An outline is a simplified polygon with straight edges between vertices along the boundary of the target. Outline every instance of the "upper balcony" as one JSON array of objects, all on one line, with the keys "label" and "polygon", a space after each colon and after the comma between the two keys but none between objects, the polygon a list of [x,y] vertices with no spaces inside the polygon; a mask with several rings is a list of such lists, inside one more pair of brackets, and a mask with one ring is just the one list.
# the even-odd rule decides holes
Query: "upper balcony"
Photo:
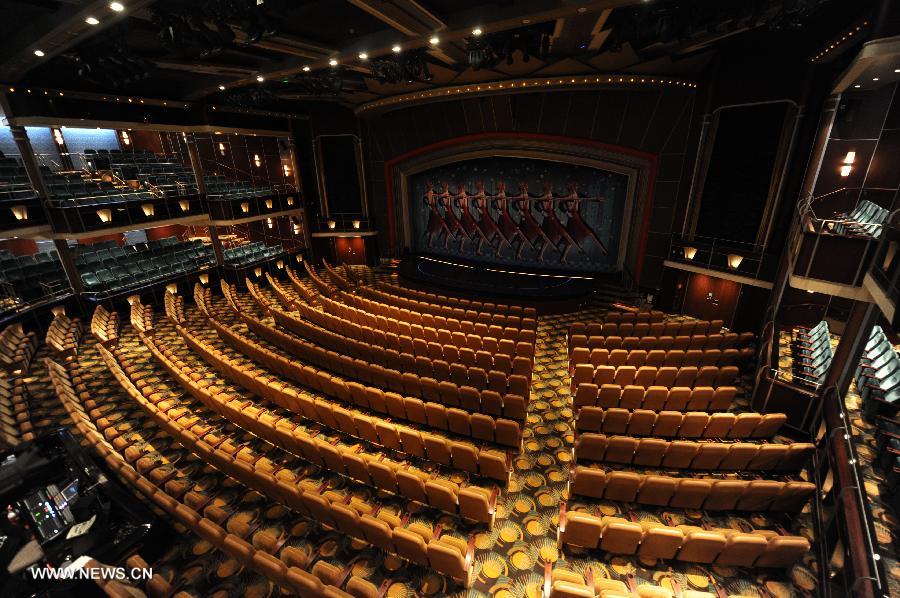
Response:
[{"label": "upper balcony", "polygon": [[666,262],[667,266],[690,271],[715,275],[748,284],[770,288],[778,266],[779,254],[768,252],[764,246],[736,241],[698,236],[689,237],[673,233]]},{"label": "upper balcony", "polygon": [[900,218],[896,209],[886,219],[883,225],[882,240],[876,251],[871,268],[864,278],[864,286],[875,301],[887,319],[897,328],[899,322],[897,306],[900,302],[900,258],[898,258],[898,248],[900,248]]}]

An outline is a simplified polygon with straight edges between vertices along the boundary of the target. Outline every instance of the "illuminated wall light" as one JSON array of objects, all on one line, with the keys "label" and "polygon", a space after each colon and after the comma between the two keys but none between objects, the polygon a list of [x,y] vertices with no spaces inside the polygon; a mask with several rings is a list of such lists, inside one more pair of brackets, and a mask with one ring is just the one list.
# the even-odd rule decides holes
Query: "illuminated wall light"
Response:
[{"label": "illuminated wall light", "polygon": [[332,230],[334,230],[336,227],[336,222],[333,220],[328,220],[327,223],[328,228]]},{"label": "illuminated wall light", "polygon": [[209,275],[205,273],[203,273],[199,275],[199,279],[202,285],[207,285],[209,281]]},{"label": "illuminated wall light", "polygon": [[225,144],[220,142],[218,145],[218,147],[220,154],[224,156],[226,152],[226,148]]},{"label": "illuminated wall light", "polygon": [[852,169],[852,165],[847,164],[840,166],[840,176],[843,177],[848,177],[851,173]]},{"label": "illuminated wall light", "polygon": [[353,228],[358,230],[359,229],[361,224],[360,220],[353,220],[352,222],[352,226]]},{"label": "illuminated wall light", "polygon": [[256,167],[260,167],[261,165],[261,160],[258,154],[254,154],[254,163]]},{"label": "illuminated wall light", "polygon": [[278,269],[282,269],[284,268],[284,264],[283,260],[279,259],[276,263],[276,265]]},{"label": "illuminated wall light", "polygon": [[266,219],[267,227],[271,229],[273,228],[273,222],[272,218],[268,218]]},{"label": "illuminated wall light", "polygon": [[273,200],[271,199],[266,199],[265,201],[265,205],[267,209],[272,209],[273,205]]},{"label": "illuminated wall light", "polygon": [[283,170],[285,177],[290,176],[291,170],[289,165],[287,164],[283,164]]},{"label": "illuminated wall light", "polygon": [[122,131],[121,134],[122,141],[124,145],[130,145],[131,141],[129,135],[127,131]]},{"label": "illuminated wall light", "polygon": [[295,222],[292,226],[294,235],[299,235],[301,231],[300,225],[296,223]]},{"label": "illuminated wall light", "polygon": [[51,311],[52,312],[54,316],[64,316],[66,315],[66,311],[64,306],[60,305],[59,306],[55,306]]},{"label": "illuminated wall light", "polygon": [[88,16],[85,20],[86,23],[93,26],[97,25],[101,22],[97,18],[92,16]]},{"label": "illuminated wall light", "polygon": [[727,259],[729,267],[734,269],[738,269],[743,260],[743,256],[736,254],[728,254]]},{"label": "illuminated wall light", "polygon": [[121,12],[125,10],[125,8],[123,4],[119,2],[112,2],[108,5],[110,9],[116,12]]},{"label": "illuminated wall light", "polygon": [[296,254],[296,260],[298,263],[302,263],[303,262],[303,258],[302,254]]},{"label": "illuminated wall light", "polygon": [[395,53],[400,53],[402,50],[401,46],[399,45],[395,45],[390,49]]},{"label": "illuminated wall light", "polygon": [[429,39],[429,43],[432,45],[437,45],[439,42],[440,41],[438,36],[433,36]]},{"label": "illuminated wall light", "polygon": [[358,55],[359,59],[364,61],[368,59],[368,54],[365,52],[360,52]]},{"label": "illuminated wall light", "polygon": [[477,37],[478,36],[482,35],[482,29],[478,27],[477,27],[472,30],[472,34]]},{"label": "illuminated wall light", "polygon": [[143,212],[145,216],[150,217],[155,215],[155,206],[152,204],[142,204],[141,207]]},{"label": "illuminated wall light", "polygon": [[177,294],[177,283],[173,283],[166,285],[166,292],[173,294]]},{"label": "illuminated wall light", "polygon": [[329,65],[333,67],[338,65],[338,61],[335,59],[333,58],[329,60]]},{"label": "illuminated wall light", "polygon": [[256,277],[261,277],[262,273],[262,269],[259,267],[258,267],[254,269],[254,273]]},{"label": "illuminated wall light", "polygon": [[854,151],[848,151],[843,161],[843,164],[848,164],[852,165],[855,161],[856,152]]},{"label": "illuminated wall light", "polygon": [[45,55],[45,54],[41,49],[40,51],[39,49],[34,51],[34,55],[38,57],[44,57]]},{"label": "illuminated wall light", "polygon": [[309,66],[307,65],[305,66],[303,66],[302,69],[305,72],[309,72],[311,70]]},{"label": "illuminated wall light", "polygon": [[689,260],[693,260],[697,252],[698,251],[696,247],[689,246],[685,246],[683,249],[684,257]]},{"label": "illuminated wall light", "polygon": [[262,75],[258,75],[256,78],[257,81],[261,83],[264,82],[265,79],[264,78]]},{"label": "illuminated wall light", "polygon": [[189,211],[190,207],[190,202],[187,200],[181,200],[178,202],[179,208],[180,206],[181,211],[185,212]]},{"label": "illuminated wall light", "polygon": [[11,207],[11,210],[16,220],[28,220],[28,215],[27,206],[21,205]]},{"label": "illuminated wall light", "polygon": [[111,209],[101,209],[96,211],[96,213],[99,218],[103,223],[107,223],[111,221]]},{"label": "illuminated wall light", "polygon": [[293,206],[294,204],[294,198],[293,196],[289,196],[286,201],[288,206]]},{"label": "illuminated wall light", "polygon": [[241,203],[241,211],[245,214],[250,211],[250,204],[245,201]]}]

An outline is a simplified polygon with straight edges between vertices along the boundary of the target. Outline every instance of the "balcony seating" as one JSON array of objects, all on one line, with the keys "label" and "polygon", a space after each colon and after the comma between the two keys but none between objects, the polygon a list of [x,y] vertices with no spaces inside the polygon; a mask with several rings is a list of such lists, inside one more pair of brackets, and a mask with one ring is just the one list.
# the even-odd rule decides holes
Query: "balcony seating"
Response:
[{"label": "balcony seating", "polygon": [[39,197],[33,188],[26,170],[16,158],[4,156],[0,151],[0,228],[7,229],[31,226],[35,224],[44,222],[44,216],[41,211]]},{"label": "balcony seating", "polygon": [[623,321],[621,316],[614,316],[614,321],[610,320],[600,323],[576,323],[571,326],[569,332],[570,337],[579,335],[594,336],[644,337],[649,336],[655,337],[670,336],[714,335],[722,332],[723,320],[692,320],[656,322],[637,321],[637,315],[635,315],[635,322]]},{"label": "balcony seating", "polygon": [[739,370],[736,366],[687,366],[679,367],[665,366],[661,367],[624,365],[616,366],[603,365],[595,367],[590,364],[579,364],[574,367],[571,386],[573,395],[577,395],[579,385],[584,384],[592,384],[598,387],[608,384],[613,384],[623,387],[634,385],[645,388],[656,386],[669,388],[680,387],[691,388],[709,386],[714,388],[733,385],[737,379]]},{"label": "balcony seating", "polygon": [[568,486],[570,495],[574,495],[597,499],[618,500],[661,507],[734,511],[780,511],[793,513],[800,512],[817,491],[814,483],[803,481],[781,481],[733,478],[701,478],[639,473],[628,471],[612,471],[579,465],[572,470]]},{"label": "balcony seating", "polygon": [[863,236],[877,239],[881,236],[882,226],[889,214],[889,210],[881,207],[866,199],[861,199],[851,212],[837,215],[837,221],[830,232],[838,234],[852,236]]},{"label": "balcony seating", "polygon": [[81,275],[85,291],[89,293],[112,293],[135,286],[152,284],[209,267],[215,263],[212,248],[201,241],[181,242],[175,236],[122,247],[114,246],[81,246],[75,261]]},{"label": "balcony seating", "polygon": [[794,330],[790,346],[792,358],[793,380],[809,386],[817,386],[822,384],[831,364],[833,354],[829,329],[827,321],[823,320],[811,329],[798,328]]},{"label": "balcony seating", "polygon": [[608,434],[626,434],[630,436],[648,436],[666,438],[770,438],[776,434],[787,419],[786,414],[772,413],[767,414],[751,413],[708,413],[700,411],[689,411],[685,413],[677,411],[662,411],[658,413],[650,410],[640,409],[631,410],[620,408],[582,407],[578,412],[575,429],[579,432],[594,432]]},{"label": "balcony seating", "polygon": [[207,196],[213,199],[219,198],[228,200],[235,199],[259,197],[267,197],[272,195],[276,192],[270,187],[266,186],[255,186],[249,182],[245,181],[231,181],[220,175],[206,176],[205,180]]},{"label": "balcony seating", "polygon": [[25,332],[20,322],[8,326],[0,332],[0,369],[12,378],[21,374],[27,370],[38,347],[37,335],[33,332]]},{"label": "balcony seating", "polygon": [[746,533],[731,529],[706,529],[689,525],[671,526],[660,524],[633,522],[624,518],[599,516],[586,513],[567,511],[563,503],[558,530],[558,544],[590,549],[598,548],[612,554],[634,554],[646,559],[670,559],[726,566],[755,567],[790,567],[801,559],[811,548],[809,541],[801,536],[780,535],[776,532],[762,530]]},{"label": "balcony seating", "polygon": [[760,471],[795,472],[805,467],[815,449],[810,443],[776,444],[723,443],[717,442],[671,441],[654,438],[636,438],[629,436],[610,436],[594,433],[583,433],[578,436],[574,450],[577,461],[589,461],[631,464],[669,469],[679,469],[737,471],[743,470]]},{"label": "balcony seating", "polygon": [[862,400],[863,410],[870,420],[875,420],[875,414],[886,412],[892,416],[896,413],[896,407],[883,408],[900,400],[900,357],[894,349],[890,341],[880,326],[875,326],[856,370],[856,383],[858,391]]},{"label": "balcony seating", "polygon": [[55,250],[48,252],[40,252],[33,255],[15,256],[5,250],[0,250],[0,276],[8,282],[12,291],[26,303],[33,302],[72,291],[70,287],[61,263]]},{"label": "balcony seating", "polygon": [[223,257],[226,265],[234,267],[244,267],[249,266],[261,261],[284,254],[283,248],[280,244],[272,246],[268,246],[264,243],[260,242],[253,242],[242,245],[228,248],[223,250]]},{"label": "balcony seating", "polygon": [[119,334],[118,314],[114,311],[111,312],[101,305],[99,305],[95,308],[91,323],[91,333],[98,341],[104,344],[117,341]]},{"label": "balcony seating", "polygon": [[585,347],[579,347],[572,350],[570,357],[570,369],[579,364],[590,364],[596,367],[606,365],[615,367],[626,365],[638,367],[645,366],[657,367],[716,366],[738,365],[753,357],[754,353],[752,349],[690,349],[686,350],[676,349],[665,350],[655,349],[649,351],[642,349],[628,351],[624,349],[598,349],[590,350]]},{"label": "balcony seating", "polygon": [[112,152],[85,150],[86,157],[92,162],[95,170],[112,170],[124,181],[137,181],[141,184],[152,188],[165,197],[180,197],[198,194],[197,182],[192,169],[181,162],[179,157],[160,156],[149,151],[113,151]]}]

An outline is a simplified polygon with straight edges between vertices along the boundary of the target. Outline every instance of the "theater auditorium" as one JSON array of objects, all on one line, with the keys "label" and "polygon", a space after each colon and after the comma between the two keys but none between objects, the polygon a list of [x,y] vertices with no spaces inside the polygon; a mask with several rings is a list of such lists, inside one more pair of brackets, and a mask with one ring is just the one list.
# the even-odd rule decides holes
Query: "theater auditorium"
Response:
[{"label": "theater auditorium", "polygon": [[900,595],[900,95],[900,2],[893,0],[3,0],[0,4],[0,506],[0,595],[5,597],[246,598],[886,598]]}]

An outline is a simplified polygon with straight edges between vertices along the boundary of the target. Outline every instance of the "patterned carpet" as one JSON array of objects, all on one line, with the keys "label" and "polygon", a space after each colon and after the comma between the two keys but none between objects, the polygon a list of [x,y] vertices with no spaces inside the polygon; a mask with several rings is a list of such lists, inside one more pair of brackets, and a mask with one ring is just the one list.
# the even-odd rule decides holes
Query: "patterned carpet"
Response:
[{"label": "patterned carpet", "polygon": [[[816,595],[817,564],[811,555],[788,571],[715,567],[675,562],[647,563],[632,557],[613,557],[602,553],[557,548],[555,541],[560,502],[566,500],[574,433],[568,374],[566,330],[574,321],[595,321],[603,317],[603,304],[572,314],[540,317],[533,384],[522,453],[514,460],[514,471],[509,485],[500,495],[493,530],[466,524],[457,518],[396,497],[386,497],[296,459],[232,425],[216,420],[170,379],[123,320],[122,354],[139,363],[187,410],[191,410],[251,450],[289,461],[293,472],[325,483],[336,492],[352,492],[360,501],[377,500],[406,513],[425,526],[446,528],[462,536],[475,533],[474,587],[466,589],[441,576],[300,517],[210,468],[170,439],[118,388],[87,334],[77,360],[77,371],[97,406],[91,416],[113,418],[131,445],[125,451],[139,451],[141,466],[147,476],[163,485],[170,494],[200,503],[205,514],[262,547],[275,538],[278,550],[290,545],[310,555],[311,568],[319,559],[383,587],[385,597],[430,596],[513,598],[538,598],[542,594],[545,566],[566,568],[583,576],[590,568],[595,576],[616,579],[659,590],[664,597],[677,587],[737,597],[796,597]],[[181,536],[153,567],[177,589],[195,596],[267,596],[279,593],[267,580],[245,569],[196,537],[186,535]],[[656,509],[615,502],[572,500],[568,509],[597,511],[634,520],[730,527],[738,530],[781,529],[813,538],[808,514],[789,520],[770,513],[746,513],[741,517],[678,509]],[[157,311],[158,334],[174,345],[183,343]],[[184,358],[206,376],[220,376],[185,348]],[[35,412],[34,421],[61,422],[62,408],[50,407],[45,415]],[[745,409],[749,380],[744,379],[737,410]],[[230,392],[251,396],[223,379],[219,383]],[[195,307],[189,304],[188,315],[194,327],[199,325]],[[36,388],[46,373],[34,371]],[[204,337],[216,340],[207,327]],[[225,306],[219,297],[216,306]]]}]

